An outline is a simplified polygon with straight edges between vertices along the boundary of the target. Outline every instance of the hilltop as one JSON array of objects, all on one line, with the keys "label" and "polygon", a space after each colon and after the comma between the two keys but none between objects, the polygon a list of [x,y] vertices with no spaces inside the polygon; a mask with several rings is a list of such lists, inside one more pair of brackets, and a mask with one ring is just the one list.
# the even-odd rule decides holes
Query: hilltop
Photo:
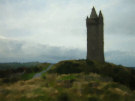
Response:
[{"label": "hilltop", "polygon": [[8,101],[9,98],[13,101],[134,101],[135,99],[135,85],[134,87],[135,81],[135,70],[130,68],[126,68],[126,67],[109,63],[105,63],[93,61],[83,60],[68,60],[66,61],[62,61],[58,63],[53,65],[51,69],[46,73],[42,74],[42,76],[38,78],[32,79],[31,78],[23,80],[21,79],[12,83],[9,82],[7,83],[2,82],[2,77],[0,83],[1,84],[0,89],[0,99],[3,101]]}]

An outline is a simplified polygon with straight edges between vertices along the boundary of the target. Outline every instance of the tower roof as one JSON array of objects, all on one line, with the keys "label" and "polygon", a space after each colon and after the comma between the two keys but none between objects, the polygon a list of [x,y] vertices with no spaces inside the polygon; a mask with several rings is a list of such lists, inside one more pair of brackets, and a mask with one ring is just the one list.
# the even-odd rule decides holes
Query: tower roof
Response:
[{"label": "tower roof", "polygon": [[99,17],[103,17],[101,10],[100,9],[99,16]]},{"label": "tower roof", "polygon": [[97,18],[97,14],[95,8],[93,6],[92,11],[90,17],[91,18]]}]

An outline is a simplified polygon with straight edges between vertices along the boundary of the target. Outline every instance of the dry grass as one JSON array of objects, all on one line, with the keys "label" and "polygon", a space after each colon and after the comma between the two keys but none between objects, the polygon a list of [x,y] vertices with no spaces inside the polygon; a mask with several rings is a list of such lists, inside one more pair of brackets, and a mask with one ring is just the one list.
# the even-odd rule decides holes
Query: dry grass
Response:
[{"label": "dry grass", "polygon": [[39,78],[23,81],[19,81],[13,84],[5,84],[0,86],[0,101],[58,101],[61,99],[69,97],[70,101],[86,101],[89,99],[101,99],[99,100],[94,100],[97,101],[110,101],[106,99],[108,99],[114,96],[115,97],[120,96],[119,100],[116,99],[115,101],[120,101],[126,97],[126,99],[131,99],[126,101],[134,101],[134,92],[130,91],[129,89],[111,81],[105,82],[105,80],[106,78],[94,73],[88,74],[78,73],[80,74],[65,74],[61,75],[53,74],[47,74],[45,75],[45,79],[41,78]]}]

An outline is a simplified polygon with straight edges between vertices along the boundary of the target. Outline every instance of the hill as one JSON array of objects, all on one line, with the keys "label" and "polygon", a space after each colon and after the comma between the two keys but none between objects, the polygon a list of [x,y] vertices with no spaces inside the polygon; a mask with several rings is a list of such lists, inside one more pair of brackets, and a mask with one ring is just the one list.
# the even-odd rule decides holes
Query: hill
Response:
[{"label": "hill", "polygon": [[114,82],[116,82],[126,85],[126,86],[131,88],[133,90],[135,89],[135,85],[134,87],[135,81],[135,70],[131,68],[129,68],[119,65],[117,65],[109,63],[105,63],[93,61],[85,60],[70,60],[68,61],[62,61],[59,63],[55,65],[54,66],[49,72],[52,73],[65,74],[76,73],[80,73],[82,72],[87,74],[90,73],[95,73],[99,74],[103,76],[111,77],[112,78]]},{"label": "hill", "polygon": [[70,60],[66,61],[62,61],[54,65],[53,65],[52,69],[48,71],[48,73],[43,74],[40,78],[24,80],[20,79],[19,81],[12,83],[3,83],[1,80],[0,93],[0,97],[1,101],[7,101],[11,98],[11,101],[135,101],[134,80],[135,82],[135,70],[121,66],[113,65],[115,64],[106,63],[102,63],[94,61],[80,60]]}]

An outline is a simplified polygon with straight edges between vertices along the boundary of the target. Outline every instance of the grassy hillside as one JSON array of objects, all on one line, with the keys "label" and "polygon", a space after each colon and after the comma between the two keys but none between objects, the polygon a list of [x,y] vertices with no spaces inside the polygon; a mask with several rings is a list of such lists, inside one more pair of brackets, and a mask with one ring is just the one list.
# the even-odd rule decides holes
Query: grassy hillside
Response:
[{"label": "grassy hillside", "polygon": [[135,101],[135,99],[134,82],[131,86],[131,77],[133,78],[132,80],[134,81],[134,70],[121,66],[117,66],[113,64],[105,63],[101,63],[93,61],[79,60],[71,60],[67,61],[63,61],[53,65],[52,69],[47,73],[42,75],[42,77],[34,79],[25,80],[25,81],[20,79],[19,81],[12,83],[2,83],[1,79],[0,81],[0,101]]},{"label": "grassy hillside", "polygon": [[52,73],[65,74],[76,73],[80,73],[82,72],[86,74],[91,73],[96,73],[102,75],[100,76],[111,77],[115,83],[116,82],[117,82],[127,86],[128,87],[130,87],[133,91],[135,88],[135,69],[124,67],[120,65],[117,65],[109,63],[102,63],[94,61],[82,60],[71,60],[67,61],[63,61],[53,66],[53,68],[48,72]]}]

